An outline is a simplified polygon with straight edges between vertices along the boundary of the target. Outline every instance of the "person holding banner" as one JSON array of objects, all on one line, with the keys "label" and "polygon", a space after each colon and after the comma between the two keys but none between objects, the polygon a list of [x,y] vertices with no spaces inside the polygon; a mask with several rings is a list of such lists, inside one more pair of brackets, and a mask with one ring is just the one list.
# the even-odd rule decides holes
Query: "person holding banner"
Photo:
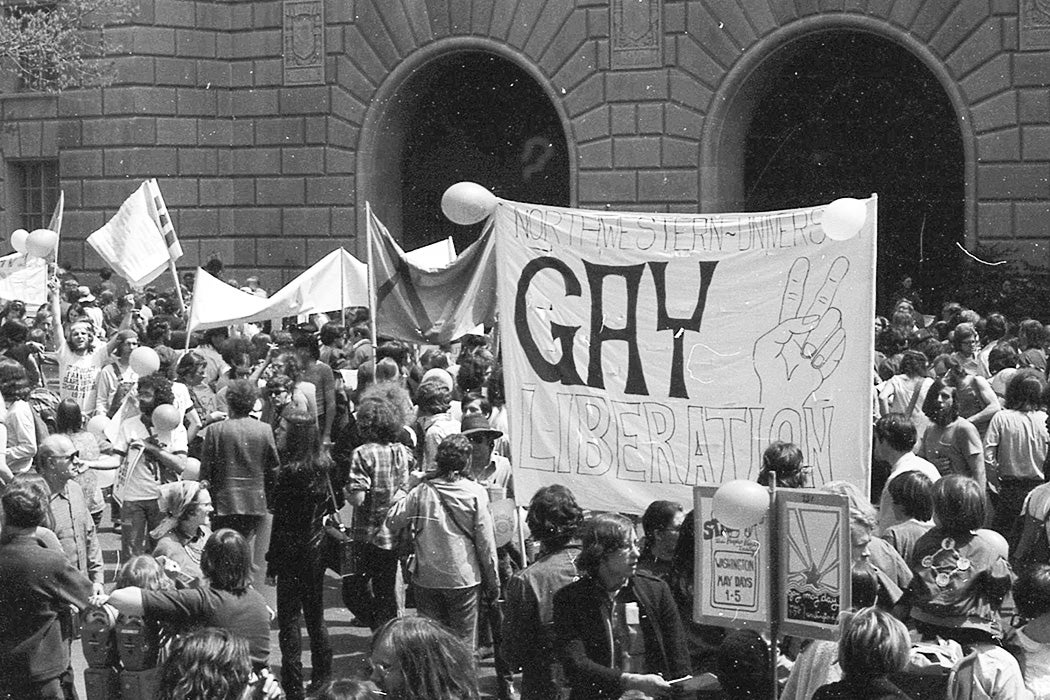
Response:
[{"label": "person holding banner", "polygon": [[689,676],[691,672],[683,625],[669,587],[662,580],[635,570],[640,553],[633,523],[625,516],[608,513],[594,516],[584,524],[581,534],[582,550],[576,564],[585,576],[554,594],[554,621],[555,647],[571,687],[571,700],[615,700],[634,690],[628,697],[660,697],[670,694],[674,688],[668,680]]}]

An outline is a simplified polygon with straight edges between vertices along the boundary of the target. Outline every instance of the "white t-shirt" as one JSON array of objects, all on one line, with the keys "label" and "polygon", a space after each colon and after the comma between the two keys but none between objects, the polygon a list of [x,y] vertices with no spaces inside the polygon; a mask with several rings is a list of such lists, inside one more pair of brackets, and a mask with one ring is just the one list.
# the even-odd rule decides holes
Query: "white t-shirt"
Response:
[{"label": "white t-shirt", "polygon": [[[187,453],[187,435],[184,426],[180,424],[175,429],[168,431],[159,431],[154,428],[148,430],[142,422],[140,416],[137,415],[122,422],[113,443],[114,450],[126,455],[131,442],[135,440],[146,440],[151,434],[155,434],[163,448],[172,453],[183,454]],[[123,501],[138,501],[158,499],[160,493],[159,488],[161,482],[158,467],[143,454],[132,468],[127,480],[127,486],[123,494]],[[121,480],[121,475],[118,471],[117,481]]]},{"label": "white t-shirt", "polygon": [[1016,640],[1023,651],[1023,674],[1026,687],[1033,692],[1037,700],[1050,700],[1050,644],[1044,644],[1033,640],[1025,634],[1024,628],[1016,631]]},{"label": "white t-shirt", "polygon": [[85,354],[77,354],[63,341],[57,352],[59,368],[59,393],[62,399],[71,398],[76,400],[84,416],[92,416],[96,407],[96,390],[97,378],[108,358],[108,353],[105,344],[97,343],[93,351]]}]

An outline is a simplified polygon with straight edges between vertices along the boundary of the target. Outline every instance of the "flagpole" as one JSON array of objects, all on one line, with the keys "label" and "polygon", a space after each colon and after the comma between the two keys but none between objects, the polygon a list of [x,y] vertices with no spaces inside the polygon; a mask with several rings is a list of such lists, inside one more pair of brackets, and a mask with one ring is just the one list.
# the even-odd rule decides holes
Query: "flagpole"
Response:
[{"label": "flagpole", "polygon": [[179,304],[181,314],[185,319],[187,312],[187,310],[182,292],[175,263],[176,262],[169,257],[169,270],[173,277],[176,296]]},{"label": "flagpole", "polygon": [[378,345],[377,325],[376,312],[376,291],[374,285],[375,275],[373,255],[373,243],[372,218],[370,202],[366,201],[366,231],[368,278],[369,313],[370,319],[370,329],[372,337],[373,348]]},{"label": "flagpole", "polygon": [[[345,257],[341,256],[340,259],[340,304],[341,324],[345,333],[346,319],[345,288],[345,281],[344,277],[345,271]],[[346,253],[345,249],[341,248],[342,252]]]}]

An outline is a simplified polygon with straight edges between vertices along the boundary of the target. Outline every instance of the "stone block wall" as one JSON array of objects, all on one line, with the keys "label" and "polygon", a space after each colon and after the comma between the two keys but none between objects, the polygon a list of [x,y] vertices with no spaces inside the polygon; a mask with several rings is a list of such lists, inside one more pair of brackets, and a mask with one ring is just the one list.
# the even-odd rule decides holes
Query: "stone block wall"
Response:
[{"label": "stone block wall", "polygon": [[187,253],[183,266],[195,265],[216,252],[232,269],[232,277],[257,268],[272,288],[341,243],[355,253],[363,203],[371,192],[400,185],[380,179],[376,153],[383,113],[398,109],[397,89],[420,65],[456,50],[491,50],[517,63],[543,85],[563,120],[570,152],[573,205],[661,211],[713,211],[725,206],[718,182],[740,176],[722,156],[717,136],[732,111],[724,109],[747,84],[747,74],[778,48],[807,33],[838,28],[874,32],[915,52],[943,82],[957,109],[967,155],[966,240],[1008,241],[1035,262],[1050,265],[1045,231],[1050,199],[1050,20],[1033,0],[964,0],[938,3],[906,0],[527,0],[143,0],[133,25],[108,30],[123,41],[124,53],[116,58],[119,79],[110,87],[51,96],[8,94],[0,98],[4,124],[0,138],[3,159],[57,157],[68,210],[62,255],[74,268],[99,264],[82,240],[108,218],[143,177],[158,177]]}]

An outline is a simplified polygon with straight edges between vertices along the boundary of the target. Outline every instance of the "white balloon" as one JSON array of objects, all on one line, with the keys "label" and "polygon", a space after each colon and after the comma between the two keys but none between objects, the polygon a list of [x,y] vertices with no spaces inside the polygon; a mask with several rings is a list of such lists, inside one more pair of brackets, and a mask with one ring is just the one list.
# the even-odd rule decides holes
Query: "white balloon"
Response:
[{"label": "white balloon", "polygon": [[26,241],[26,254],[41,258],[46,258],[52,254],[58,242],[58,234],[52,230],[46,229],[37,229],[28,234]]},{"label": "white balloon", "polygon": [[484,187],[474,182],[461,182],[453,185],[446,190],[441,199],[441,208],[446,217],[457,224],[464,225],[476,224],[488,218],[495,210],[497,199],[493,193]]},{"label": "white balloon", "polygon": [[28,251],[26,246],[29,233],[24,229],[18,229],[13,232],[11,236],[11,244],[15,251],[24,254]]},{"label": "white balloon", "polygon": [[746,480],[732,480],[721,485],[714,495],[712,506],[712,514],[721,524],[733,529],[745,529],[757,524],[765,517],[770,506],[770,496],[766,488],[754,482]]},{"label": "white balloon", "polygon": [[96,415],[89,420],[86,426],[87,431],[97,436],[103,435],[110,423],[110,419],[104,415]]},{"label": "white balloon", "polygon": [[152,374],[158,370],[160,366],[160,361],[159,357],[154,349],[146,346],[140,346],[132,351],[129,357],[129,364],[132,370],[139,376],[146,376]]},{"label": "white balloon", "polygon": [[841,198],[829,203],[824,210],[821,226],[828,237],[833,240],[842,241],[850,239],[857,235],[863,227],[867,216],[867,207],[863,201],[853,198]]}]

